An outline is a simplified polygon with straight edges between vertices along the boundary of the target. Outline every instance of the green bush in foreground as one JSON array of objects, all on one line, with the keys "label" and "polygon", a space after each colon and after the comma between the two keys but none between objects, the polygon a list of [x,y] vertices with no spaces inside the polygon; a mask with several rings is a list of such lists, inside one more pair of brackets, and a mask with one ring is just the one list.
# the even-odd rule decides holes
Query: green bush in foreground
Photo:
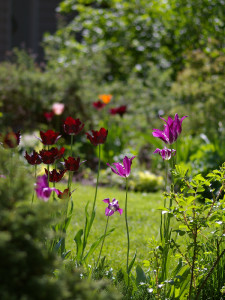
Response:
[{"label": "green bush in foreground", "polygon": [[30,180],[26,175],[20,164],[18,156],[10,150],[1,150],[0,171],[1,176],[0,181],[0,253],[1,257],[0,266],[0,299],[5,300],[14,300],[19,299],[23,300],[42,299],[54,300],[71,299],[121,299],[112,289],[106,281],[90,282],[80,276],[81,272],[79,269],[75,269],[73,264],[71,268],[63,268],[62,263],[54,252],[48,252],[46,246],[46,241],[51,240],[50,229],[50,221],[55,209],[52,204],[41,203],[34,205],[24,202],[30,194]]}]

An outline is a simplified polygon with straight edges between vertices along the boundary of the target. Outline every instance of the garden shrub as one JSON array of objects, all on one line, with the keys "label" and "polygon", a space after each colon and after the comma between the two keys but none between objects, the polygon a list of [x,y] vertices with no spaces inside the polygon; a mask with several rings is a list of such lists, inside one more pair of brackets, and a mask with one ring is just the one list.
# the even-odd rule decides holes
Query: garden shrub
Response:
[{"label": "garden shrub", "polygon": [[12,59],[1,63],[0,66],[0,101],[2,116],[0,121],[5,127],[9,126],[15,129],[30,129],[35,128],[36,124],[44,121],[43,112],[50,109],[52,103],[60,100],[56,92],[57,80],[55,76],[47,72],[43,72],[35,63],[33,57],[32,57],[24,51],[15,50]]},{"label": "garden shrub", "polygon": [[30,300],[35,299],[39,300],[44,299],[54,300],[85,299],[96,299],[100,300],[109,299],[121,299],[118,293],[114,291],[107,281],[101,281],[91,282],[81,278],[81,274],[82,270],[76,269],[73,263],[69,268],[64,268],[61,261],[54,252],[49,252],[46,246],[52,240],[52,235],[50,227],[56,206],[50,203],[46,203],[42,202],[31,204],[31,181],[17,155],[13,150],[4,150],[0,149],[0,224],[0,252],[1,256],[0,269],[0,298],[3,300]]},{"label": "garden shrub", "polygon": [[224,83],[225,75],[225,54],[221,51],[217,50],[205,52],[198,50],[187,53],[187,61],[185,67],[178,75],[176,80],[172,86],[172,93],[175,98],[175,111],[184,111],[190,117],[187,122],[191,131],[191,134],[196,135],[203,133],[206,135],[209,141],[213,143],[215,139],[223,139],[224,133],[223,125],[225,106],[224,101],[225,87]]},{"label": "garden shrub", "polygon": [[[134,0],[126,0],[124,1],[112,0],[107,1],[103,0],[89,1],[83,0],[63,0],[59,5],[57,12],[60,13],[61,21],[65,15],[64,22],[59,22],[59,28],[56,34],[46,36],[46,44],[54,51],[63,54],[70,61],[70,52],[76,53],[76,57],[83,53],[99,51],[104,51],[107,58],[107,64],[110,69],[110,74],[115,78],[126,79],[134,68],[135,65],[141,66],[144,70],[148,69],[146,62],[150,61],[156,63],[161,69],[165,69],[172,65],[174,74],[181,69],[185,60],[186,51],[190,49],[207,49],[209,40],[215,39],[218,41],[217,48],[223,49],[224,45],[223,18],[224,14],[223,3],[219,0],[209,0],[203,1],[171,0],[167,2],[161,1],[149,1],[141,0],[137,2]],[[140,75],[144,76],[144,72]]]},{"label": "garden shrub", "polygon": [[133,174],[133,180],[131,180],[130,185],[131,183],[131,187],[134,191],[143,192],[155,192],[163,187],[164,183],[164,180],[162,176],[157,176],[157,175],[152,173],[149,171],[140,171]]}]

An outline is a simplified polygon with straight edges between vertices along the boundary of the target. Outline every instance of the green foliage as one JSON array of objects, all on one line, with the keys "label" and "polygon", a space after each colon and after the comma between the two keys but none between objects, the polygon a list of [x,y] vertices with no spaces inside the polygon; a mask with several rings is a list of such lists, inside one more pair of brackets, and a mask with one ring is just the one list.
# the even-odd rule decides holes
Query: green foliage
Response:
[{"label": "green foliage", "polygon": [[132,175],[133,181],[131,178],[130,186],[131,184],[131,189],[134,189],[134,191],[145,192],[155,192],[160,189],[164,186],[164,181],[162,176],[158,176],[148,171],[141,171],[134,173]]},{"label": "green foliage", "polygon": [[187,122],[193,135],[204,133],[210,141],[214,141],[214,139],[224,139],[224,131],[223,127],[224,117],[224,98],[225,88],[224,84],[225,72],[225,56],[223,52],[217,50],[205,52],[198,50],[188,53],[187,61],[183,70],[179,73],[176,81],[172,86],[172,94],[174,94],[176,101],[176,106],[177,112],[185,111],[188,116]]},{"label": "green foliage", "polygon": [[120,295],[113,290],[109,283],[105,281],[91,282],[81,278],[81,270],[74,268],[74,264],[66,264],[66,268],[62,267],[62,262],[57,258],[54,252],[48,252],[46,245],[54,237],[49,229],[53,221],[52,218],[57,207],[52,203],[40,202],[36,204],[31,204],[29,198],[31,189],[30,176],[28,176],[16,152],[0,149],[0,173],[6,177],[0,177],[0,252],[2,258],[0,264],[0,274],[1,278],[0,287],[0,298],[4,300],[25,299],[23,300],[42,299],[58,300],[81,299],[96,299],[100,300],[109,299],[121,299]]},{"label": "green foliage", "polygon": [[55,76],[47,72],[44,72],[36,66],[33,58],[23,51],[15,50],[13,58],[11,61],[7,61],[0,64],[0,103],[3,116],[0,120],[1,124],[15,128],[20,128],[24,127],[29,129],[34,128],[38,122],[43,121],[43,112],[50,109],[52,103],[60,101],[56,91],[57,81]]},{"label": "green foliage", "polygon": [[181,68],[187,49],[207,49],[209,39],[217,41],[217,48],[223,49],[224,45],[224,33],[223,29],[224,11],[223,1],[217,0],[192,1],[183,0],[157,1],[154,0],[146,2],[145,0],[138,1],[98,0],[94,1],[78,0],[65,0],[60,3],[58,10],[62,15],[76,15],[69,23],[62,22],[63,26],[59,28],[56,34],[52,36],[46,36],[46,42],[49,48],[54,48],[65,55],[72,52],[78,55],[85,52],[104,51],[110,68],[110,72],[113,76],[121,78],[126,78],[135,65],[140,65],[146,70],[146,61],[152,61],[157,63],[162,68],[167,68],[171,63],[175,71]]}]

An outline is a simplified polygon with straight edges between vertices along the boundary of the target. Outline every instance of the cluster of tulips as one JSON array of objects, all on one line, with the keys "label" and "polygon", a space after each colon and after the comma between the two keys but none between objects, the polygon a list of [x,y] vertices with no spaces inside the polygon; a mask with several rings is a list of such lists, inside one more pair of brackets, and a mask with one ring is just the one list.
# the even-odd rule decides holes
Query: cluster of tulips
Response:
[{"label": "cluster of tulips", "polygon": [[[40,138],[38,138],[44,146],[44,149],[38,152],[34,150],[31,154],[25,153],[25,158],[28,163],[35,166],[35,178],[36,176],[36,166],[42,163],[46,165],[45,174],[37,178],[35,190],[38,198],[48,202],[52,192],[55,192],[60,199],[69,199],[72,193],[71,186],[73,172],[78,171],[80,165],[86,161],[81,162],[79,157],[76,158],[72,156],[72,149],[74,140],[74,136],[80,134],[84,127],[84,124],[78,119],[68,116],[63,123],[63,129],[66,134],[71,136],[71,156],[65,157],[65,148],[61,147],[59,150],[57,147],[53,147],[61,137],[59,133],[52,130],[47,130],[46,132],[40,131]],[[122,163],[118,162],[114,162],[113,165],[106,164],[111,168],[112,172],[126,180],[125,214],[125,218],[127,235],[127,263],[126,263],[128,278],[131,268],[129,265],[129,259],[130,243],[128,221],[128,178],[130,174],[132,162],[135,156],[129,158],[125,156]],[[153,136],[162,140],[167,144],[171,145],[176,141],[182,130],[182,123],[186,116],[179,119],[178,113],[173,120],[170,116],[167,121],[163,119],[166,123],[164,126],[164,130],[154,129],[153,132]],[[91,133],[86,133],[87,138],[91,143],[93,145],[99,147],[99,160],[96,187],[91,216],[91,225],[89,225],[88,234],[85,235],[87,240],[94,219],[96,206],[97,193],[99,177],[100,164],[101,144],[105,144],[107,137],[109,131],[102,127],[99,131],[92,130]],[[108,205],[105,210],[105,214],[107,218],[104,236],[102,243],[101,248],[97,262],[98,265],[106,235],[109,217],[117,211],[120,215],[124,212],[119,206],[118,200],[106,198],[102,201]],[[16,132],[11,132],[0,136],[0,142],[4,148],[14,148],[19,145],[21,137],[20,131]],[[177,152],[173,149],[169,149],[165,147],[164,149],[156,149],[153,153],[158,153],[162,156],[163,160],[168,160]],[[66,172],[69,172],[68,187],[63,192],[55,188],[55,184],[61,180]],[[104,100],[110,102],[111,95],[101,95],[103,103],[105,105]],[[56,169],[57,162],[63,158],[63,162],[61,162],[64,168],[60,170]],[[49,170],[50,165],[54,166],[53,170]],[[53,183],[53,187],[48,186],[50,182]],[[84,248],[87,242],[84,239]],[[123,107],[119,109],[123,112]],[[96,107],[100,105],[97,103]],[[86,229],[87,224],[85,224]]]}]

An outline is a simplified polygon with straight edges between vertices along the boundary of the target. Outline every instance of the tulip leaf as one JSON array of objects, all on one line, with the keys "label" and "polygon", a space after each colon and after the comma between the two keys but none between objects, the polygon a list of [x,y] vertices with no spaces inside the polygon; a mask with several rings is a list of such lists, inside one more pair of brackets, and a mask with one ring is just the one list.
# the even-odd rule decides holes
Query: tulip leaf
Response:
[{"label": "tulip leaf", "polygon": [[88,212],[88,208],[89,202],[88,202],[85,207],[85,214],[86,218],[85,225],[85,229],[84,233],[85,241],[86,241],[90,231],[90,217]]},{"label": "tulip leaf", "polygon": [[80,229],[76,234],[74,238],[74,240],[76,244],[76,249],[77,255],[78,261],[80,257],[81,257],[83,245],[82,241],[83,229]]},{"label": "tulip leaf", "polygon": [[137,250],[136,251],[133,258],[128,267],[128,273],[129,275],[134,264],[136,258]]},{"label": "tulip leaf", "polygon": [[64,238],[61,238],[58,243],[54,246],[53,250],[54,252],[58,252],[59,249],[61,245]]},{"label": "tulip leaf", "polygon": [[146,276],[143,270],[140,265],[137,265],[136,270],[136,283],[138,286],[141,282],[145,283],[146,281]]},{"label": "tulip leaf", "polygon": [[112,228],[112,229],[108,231],[105,235],[103,235],[93,243],[90,249],[87,253],[85,257],[84,258],[85,263],[90,256],[91,255],[93,254],[95,250],[99,245],[103,239],[105,237],[112,233],[115,229],[116,228]]},{"label": "tulip leaf", "polygon": [[64,230],[66,231],[70,223],[72,216],[71,214],[70,216],[66,218],[63,229]]},{"label": "tulip leaf", "polygon": [[67,254],[71,253],[71,250],[67,250],[69,251],[63,253],[62,256],[63,260],[64,259],[69,255]]}]

